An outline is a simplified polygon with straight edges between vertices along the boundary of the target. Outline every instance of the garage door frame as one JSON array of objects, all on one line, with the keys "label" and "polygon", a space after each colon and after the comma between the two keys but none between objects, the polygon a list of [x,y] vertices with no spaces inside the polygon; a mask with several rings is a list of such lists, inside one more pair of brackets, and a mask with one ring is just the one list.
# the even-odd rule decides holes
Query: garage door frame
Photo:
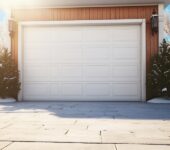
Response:
[{"label": "garage door frame", "polygon": [[141,40],[140,44],[141,56],[141,95],[142,101],[146,101],[146,23],[145,19],[122,19],[120,20],[83,20],[65,21],[36,21],[24,22],[20,22],[18,26],[18,66],[20,73],[21,90],[20,91],[18,96],[18,100],[21,101],[23,100],[23,77],[23,65],[22,67],[23,61],[23,43],[24,37],[23,35],[24,27],[29,27],[48,26],[77,26],[75,25],[80,26],[89,25],[93,26],[102,25],[108,26],[106,25],[140,25],[141,29]]}]

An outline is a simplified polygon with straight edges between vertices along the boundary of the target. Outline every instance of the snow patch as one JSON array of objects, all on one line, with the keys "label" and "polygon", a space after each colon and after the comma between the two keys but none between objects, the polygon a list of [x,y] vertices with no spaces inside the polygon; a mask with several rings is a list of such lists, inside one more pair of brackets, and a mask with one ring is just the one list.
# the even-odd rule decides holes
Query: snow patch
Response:
[{"label": "snow patch", "polygon": [[17,101],[13,98],[0,98],[0,103],[7,103],[11,102],[15,102]]},{"label": "snow patch", "polygon": [[148,101],[148,103],[152,103],[165,104],[170,104],[170,99],[166,98],[168,99],[164,98],[160,98],[162,97],[158,98],[154,98]]}]

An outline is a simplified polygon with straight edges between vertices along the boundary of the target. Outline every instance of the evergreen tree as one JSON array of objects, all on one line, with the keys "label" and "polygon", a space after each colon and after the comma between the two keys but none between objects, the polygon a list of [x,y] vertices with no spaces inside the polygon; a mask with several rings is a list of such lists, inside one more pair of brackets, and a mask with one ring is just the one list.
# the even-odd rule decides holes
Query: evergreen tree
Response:
[{"label": "evergreen tree", "polygon": [[11,52],[8,52],[8,49],[4,48],[0,49],[0,96],[1,98],[5,98],[9,97],[14,98],[17,100],[19,90],[20,90],[19,73],[17,66],[12,58],[12,56]]},{"label": "evergreen tree", "polygon": [[151,62],[151,71],[148,76],[148,88],[151,95],[151,97],[156,97],[165,96],[170,97],[170,46],[166,41],[165,39],[164,39],[160,46],[158,54],[154,55]]}]

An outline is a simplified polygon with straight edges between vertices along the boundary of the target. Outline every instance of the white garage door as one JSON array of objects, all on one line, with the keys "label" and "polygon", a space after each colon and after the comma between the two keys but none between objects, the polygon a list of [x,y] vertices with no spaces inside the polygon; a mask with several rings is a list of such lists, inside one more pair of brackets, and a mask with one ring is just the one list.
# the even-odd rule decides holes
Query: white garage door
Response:
[{"label": "white garage door", "polygon": [[58,100],[93,101],[132,100],[141,100],[141,78],[140,74],[141,70],[140,49],[140,25],[128,25],[92,26],[65,26],[64,27],[58,26],[24,27],[23,66],[23,100]]}]

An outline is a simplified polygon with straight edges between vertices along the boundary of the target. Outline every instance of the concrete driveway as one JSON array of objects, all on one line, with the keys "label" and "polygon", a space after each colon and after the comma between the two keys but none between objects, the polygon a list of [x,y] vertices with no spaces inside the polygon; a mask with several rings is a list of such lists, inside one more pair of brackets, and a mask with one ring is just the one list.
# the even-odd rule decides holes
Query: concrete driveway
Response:
[{"label": "concrete driveway", "polygon": [[91,150],[170,150],[170,104],[152,104],[133,102],[21,102],[0,104],[0,149],[7,150],[37,150],[41,149],[54,150],[58,149]]}]

